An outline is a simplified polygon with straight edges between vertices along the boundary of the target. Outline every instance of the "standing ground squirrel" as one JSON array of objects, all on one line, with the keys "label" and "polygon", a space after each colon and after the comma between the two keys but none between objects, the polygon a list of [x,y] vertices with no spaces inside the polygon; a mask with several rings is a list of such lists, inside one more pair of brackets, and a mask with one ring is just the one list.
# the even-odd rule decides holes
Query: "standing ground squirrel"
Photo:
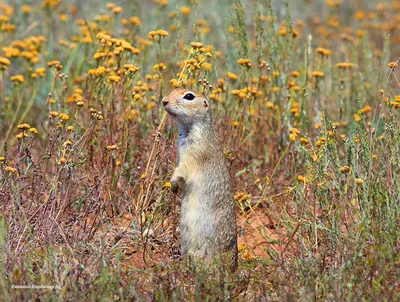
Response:
[{"label": "standing ground squirrel", "polygon": [[237,265],[237,231],[235,205],[233,197],[232,184],[227,159],[224,154],[219,140],[214,132],[213,128],[209,101],[202,95],[186,89],[175,89],[162,100],[165,109],[177,124],[179,133],[178,142],[178,162],[171,178],[172,190],[176,192],[178,187],[182,187],[181,215],[180,222],[181,252],[182,256],[189,255],[199,256],[207,258],[224,255],[233,270]]}]

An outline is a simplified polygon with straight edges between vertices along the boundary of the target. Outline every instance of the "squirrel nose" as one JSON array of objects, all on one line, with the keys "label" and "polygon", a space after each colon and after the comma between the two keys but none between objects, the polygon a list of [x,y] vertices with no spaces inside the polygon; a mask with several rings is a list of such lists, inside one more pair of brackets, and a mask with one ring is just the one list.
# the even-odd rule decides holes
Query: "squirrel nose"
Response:
[{"label": "squirrel nose", "polygon": [[164,107],[165,106],[168,104],[168,101],[164,101],[162,102]]}]

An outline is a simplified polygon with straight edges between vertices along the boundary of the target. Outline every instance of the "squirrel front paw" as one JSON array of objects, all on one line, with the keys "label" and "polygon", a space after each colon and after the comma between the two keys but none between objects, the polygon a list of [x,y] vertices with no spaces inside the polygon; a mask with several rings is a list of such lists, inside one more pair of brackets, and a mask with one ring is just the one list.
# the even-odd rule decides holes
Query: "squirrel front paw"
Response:
[{"label": "squirrel front paw", "polygon": [[171,178],[171,189],[173,193],[177,193],[179,187],[182,187],[185,180],[185,177],[183,172],[185,171],[182,167],[179,167],[175,168],[174,172]]},{"label": "squirrel front paw", "polygon": [[179,189],[179,185],[178,181],[171,180],[171,189],[173,193],[177,193],[178,189]]}]

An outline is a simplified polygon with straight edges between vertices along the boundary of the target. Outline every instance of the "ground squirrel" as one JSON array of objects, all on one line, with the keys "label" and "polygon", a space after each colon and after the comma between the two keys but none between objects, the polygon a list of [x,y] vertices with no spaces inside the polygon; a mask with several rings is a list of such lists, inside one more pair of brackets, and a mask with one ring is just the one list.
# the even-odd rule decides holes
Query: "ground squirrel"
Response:
[{"label": "ground squirrel", "polygon": [[165,109],[177,124],[179,133],[178,140],[178,162],[171,178],[172,189],[175,193],[181,186],[182,193],[180,227],[181,245],[181,256],[192,255],[208,258],[223,254],[233,270],[237,265],[237,234],[236,215],[230,174],[227,159],[224,154],[219,140],[214,132],[213,128],[209,101],[202,95],[186,89],[176,89],[163,98],[163,104]]}]

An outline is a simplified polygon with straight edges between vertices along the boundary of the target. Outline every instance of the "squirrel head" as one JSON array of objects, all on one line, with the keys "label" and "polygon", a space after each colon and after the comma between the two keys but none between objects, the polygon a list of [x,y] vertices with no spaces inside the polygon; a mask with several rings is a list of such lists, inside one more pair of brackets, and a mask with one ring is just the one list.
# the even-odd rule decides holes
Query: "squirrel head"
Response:
[{"label": "squirrel head", "polygon": [[174,90],[163,98],[162,100],[164,108],[176,122],[188,127],[194,124],[200,123],[203,124],[211,124],[211,113],[209,101],[202,95],[193,91],[186,89],[179,88]]}]

